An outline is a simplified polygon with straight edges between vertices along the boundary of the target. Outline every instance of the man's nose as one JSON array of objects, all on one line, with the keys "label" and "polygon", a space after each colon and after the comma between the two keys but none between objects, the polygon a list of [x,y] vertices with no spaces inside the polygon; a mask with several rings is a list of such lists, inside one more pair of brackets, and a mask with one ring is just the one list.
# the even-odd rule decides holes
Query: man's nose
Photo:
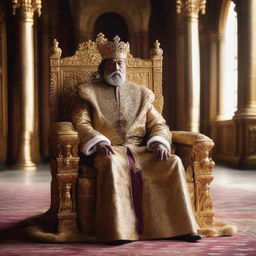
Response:
[{"label": "man's nose", "polygon": [[118,63],[114,63],[114,67],[113,67],[115,71],[120,69],[120,67]]}]

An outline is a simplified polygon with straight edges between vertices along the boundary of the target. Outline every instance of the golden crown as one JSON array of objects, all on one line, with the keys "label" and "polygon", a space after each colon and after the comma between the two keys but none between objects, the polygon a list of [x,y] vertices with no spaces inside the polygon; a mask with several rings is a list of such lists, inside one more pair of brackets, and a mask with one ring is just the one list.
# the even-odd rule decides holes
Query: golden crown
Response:
[{"label": "golden crown", "polygon": [[102,58],[102,59],[117,58],[123,58],[125,59],[130,50],[130,46],[128,42],[126,43],[125,43],[121,41],[120,43],[120,38],[119,36],[115,36],[113,39],[113,42],[109,41],[108,40],[103,33],[99,33],[97,36],[96,41],[97,47]]}]

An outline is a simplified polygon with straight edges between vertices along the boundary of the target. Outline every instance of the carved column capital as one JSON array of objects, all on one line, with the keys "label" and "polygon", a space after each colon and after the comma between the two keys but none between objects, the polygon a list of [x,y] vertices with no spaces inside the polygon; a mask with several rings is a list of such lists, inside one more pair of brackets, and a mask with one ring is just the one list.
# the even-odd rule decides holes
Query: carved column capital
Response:
[{"label": "carved column capital", "polygon": [[33,20],[34,11],[35,12],[37,12],[40,17],[41,13],[42,5],[41,0],[33,0],[29,1],[25,0],[12,0],[13,14],[14,16],[16,13],[16,9],[20,9],[20,12],[21,18],[25,20],[25,21],[29,21]]},{"label": "carved column capital", "polygon": [[198,17],[198,14],[200,10],[201,14],[205,14],[206,4],[206,0],[176,0],[176,10],[178,14],[183,13],[184,13],[185,17]]}]

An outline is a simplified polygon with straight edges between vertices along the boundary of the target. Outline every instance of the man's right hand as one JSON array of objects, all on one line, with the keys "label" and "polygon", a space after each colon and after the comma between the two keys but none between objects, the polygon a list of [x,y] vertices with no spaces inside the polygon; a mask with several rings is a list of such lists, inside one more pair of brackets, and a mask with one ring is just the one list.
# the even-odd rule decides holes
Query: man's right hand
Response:
[{"label": "man's right hand", "polygon": [[97,153],[101,155],[105,156],[113,154],[115,154],[113,149],[110,145],[103,141],[102,141],[96,144],[96,153]]}]

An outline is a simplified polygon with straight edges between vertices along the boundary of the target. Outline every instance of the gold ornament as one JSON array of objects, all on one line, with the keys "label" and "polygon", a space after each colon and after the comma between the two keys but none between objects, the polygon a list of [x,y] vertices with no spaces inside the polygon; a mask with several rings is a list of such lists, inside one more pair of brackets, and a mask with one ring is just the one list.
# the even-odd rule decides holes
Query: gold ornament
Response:
[{"label": "gold ornament", "polygon": [[97,36],[96,41],[97,47],[101,56],[102,56],[102,59],[121,58],[126,59],[127,55],[128,54],[130,50],[130,46],[128,42],[126,43],[125,43],[121,41],[120,43],[120,38],[119,36],[115,36],[113,39],[113,42],[107,40],[109,39],[105,38],[105,35],[101,33],[100,32]]}]

